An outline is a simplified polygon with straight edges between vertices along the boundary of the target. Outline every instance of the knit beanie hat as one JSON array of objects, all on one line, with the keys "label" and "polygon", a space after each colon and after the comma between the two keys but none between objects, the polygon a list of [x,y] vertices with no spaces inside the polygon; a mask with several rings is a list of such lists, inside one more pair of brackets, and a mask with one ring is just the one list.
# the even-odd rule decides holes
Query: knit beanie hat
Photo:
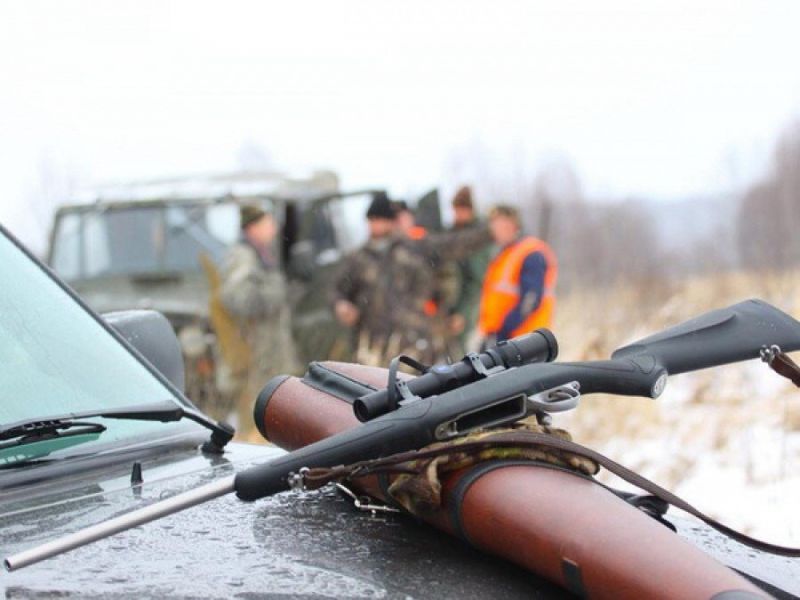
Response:
[{"label": "knit beanie hat", "polygon": [[395,212],[387,195],[385,192],[375,192],[372,196],[372,201],[365,216],[369,219],[374,218],[380,218],[392,220],[395,216]]}]

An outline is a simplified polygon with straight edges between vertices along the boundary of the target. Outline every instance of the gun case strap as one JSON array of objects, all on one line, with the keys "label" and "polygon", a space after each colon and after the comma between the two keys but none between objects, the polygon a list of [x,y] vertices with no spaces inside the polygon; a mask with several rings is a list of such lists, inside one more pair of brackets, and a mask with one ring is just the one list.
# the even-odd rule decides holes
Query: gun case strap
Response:
[{"label": "gun case strap", "polygon": [[780,375],[792,381],[798,387],[800,387],[800,367],[786,354],[782,352],[777,352],[772,355],[768,354],[765,355],[765,360],[771,369]]},{"label": "gun case strap", "polygon": [[[603,467],[625,481],[671,505],[688,513],[736,541],[758,550],[787,557],[800,557],[800,548],[784,547],[759,540],[737,531],[715,520],[676,495],[598,452],[566,439],[547,433],[540,433],[530,430],[499,430],[474,441],[467,437],[453,443],[434,444],[416,451],[405,452],[373,460],[359,462],[344,466],[311,469],[304,473],[304,485],[310,489],[316,489],[334,481],[348,480],[373,475],[419,475],[429,468],[433,460],[445,456],[496,452],[497,448],[523,448],[553,451],[567,457],[567,462],[572,463],[569,457],[587,460]],[[574,466],[573,470],[586,474],[586,468]]]}]

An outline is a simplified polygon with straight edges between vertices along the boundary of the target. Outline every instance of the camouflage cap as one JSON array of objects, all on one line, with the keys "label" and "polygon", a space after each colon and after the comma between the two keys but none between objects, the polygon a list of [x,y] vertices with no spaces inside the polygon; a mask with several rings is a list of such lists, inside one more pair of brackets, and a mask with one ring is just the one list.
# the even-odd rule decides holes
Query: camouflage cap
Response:
[{"label": "camouflage cap", "polygon": [[248,204],[240,205],[240,226],[243,230],[260,219],[267,214],[262,208],[256,205]]}]

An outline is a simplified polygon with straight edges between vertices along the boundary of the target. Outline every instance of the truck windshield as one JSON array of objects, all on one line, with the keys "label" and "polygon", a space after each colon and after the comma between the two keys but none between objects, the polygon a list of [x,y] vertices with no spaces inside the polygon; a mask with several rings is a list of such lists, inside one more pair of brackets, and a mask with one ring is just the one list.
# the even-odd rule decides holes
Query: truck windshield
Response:
[{"label": "truck windshield", "polygon": [[239,235],[238,205],[232,202],[210,204],[181,202],[172,204],[167,203],[80,208],[62,213],[56,223],[50,262],[58,273],[69,281],[105,276],[192,272],[201,270],[200,255],[207,254],[218,263],[227,248],[234,243]]},{"label": "truck windshield", "polygon": [[[41,416],[157,402],[170,399],[180,404],[180,399],[123,346],[85,309],[70,296],[51,276],[16,245],[0,226],[0,396],[0,425]],[[89,437],[81,447],[119,441],[169,427],[162,423],[96,419],[108,428],[99,440]],[[8,465],[23,459],[30,459],[36,448],[27,445],[23,452],[11,448],[0,450],[0,465]],[[52,453],[57,445],[43,443],[41,449],[43,455]]]}]

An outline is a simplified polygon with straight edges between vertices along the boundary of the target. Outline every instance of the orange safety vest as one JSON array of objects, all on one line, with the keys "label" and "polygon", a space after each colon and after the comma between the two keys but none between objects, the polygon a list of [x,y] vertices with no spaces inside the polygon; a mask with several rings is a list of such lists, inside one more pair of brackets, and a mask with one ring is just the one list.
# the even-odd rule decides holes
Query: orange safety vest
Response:
[{"label": "orange safety vest", "polygon": [[542,299],[537,309],[525,317],[522,322],[512,333],[512,337],[532,331],[538,328],[551,326],[555,303],[554,292],[557,276],[557,265],[554,253],[545,242],[533,237],[523,237],[500,252],[490,263],[485,274],[482,290],[478,328],[483,335],[495,334],[500,330],[506,317],[521,302],[519,283],[524,260],[533,252],[540,252],[545,256],[546,266]]},{"label": "orange safety vest", "polygon": [[411,240],[418,241],[423,239],[427,236],[427,232],[426,228],[418,225],[415,225],[408,230],[407,235]]}]

